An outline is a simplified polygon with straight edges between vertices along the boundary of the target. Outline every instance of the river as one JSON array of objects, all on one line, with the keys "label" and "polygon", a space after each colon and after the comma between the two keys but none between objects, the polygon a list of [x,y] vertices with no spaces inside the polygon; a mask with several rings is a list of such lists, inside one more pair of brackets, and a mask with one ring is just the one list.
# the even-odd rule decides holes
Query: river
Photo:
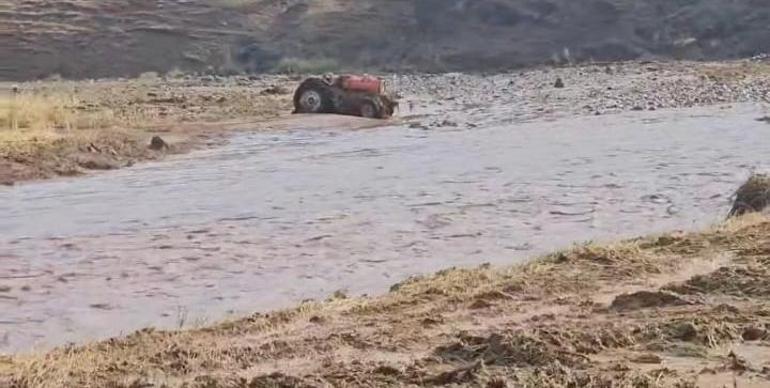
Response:
[{"label": "river", "polygon": [[752,170],[767,167],[770,144],[770,126],[755,120],[762,113],[758,105],[727,106],[565,118],[514,123],[501,119],[473,128],[452,125],[428,130],[401,125],[356,130],[314,127],[312,116],[303,128],[239,133],[227,145],[113,172],[0,188],[0,288],[0,352],[25,351],[127,333],[146,326],[189,327],[257,311],[286,307],[306,299],[322,299],[341,289],[352,295],[385,292],[390,285],[407,277],[453,266],[516,264],[543,252],[588,240],[606,240],[678,229],[697,229],[722,220],[730,206],[730,196]]}]

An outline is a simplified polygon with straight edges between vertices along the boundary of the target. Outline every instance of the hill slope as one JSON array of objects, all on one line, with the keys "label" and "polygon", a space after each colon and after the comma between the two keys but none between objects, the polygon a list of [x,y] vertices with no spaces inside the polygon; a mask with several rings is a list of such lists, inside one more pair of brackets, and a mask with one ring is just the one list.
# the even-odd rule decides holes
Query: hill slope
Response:
[{"label": "hill slope", "polygon": [[166,72],[172,69],[228,71],[237,70],[262,71],[273,69],[282,58],[331,59],[347,67],[395,70],[490,70],[558,61],[613,60],[658,56],[692,59],[716,59],[749,56],[770,51],[770,7],[765,0],[465,0],[185,0],[13,0],[0,7],[0,80],[32,79],[57,74],[67,77],[131,76],[148,71]]}]

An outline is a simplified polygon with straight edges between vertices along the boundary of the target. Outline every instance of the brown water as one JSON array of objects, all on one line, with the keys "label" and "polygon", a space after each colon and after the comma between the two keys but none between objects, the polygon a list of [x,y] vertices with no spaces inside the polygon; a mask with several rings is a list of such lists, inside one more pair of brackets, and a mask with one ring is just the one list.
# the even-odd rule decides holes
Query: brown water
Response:
[{"label": "brown water", "polygon": [[729,196],[754,168],[766,167],[770,140],[770,126],[754,120],[761,114],[759,107],[743,106],[648,112],[499,125],[500,119],[483,128],[445,127],[427,131],[403,126],[359,130],[321,129],[238,135],[228,146],[124,170],[75,179],[31,184],[0,190],[0,286],[12,288],[0,293],[0,352],[12,352],[126,333],[145,326],[189,326],[235,315],[287,306],[308,298],[323,298],[342,288],[353,294],[381,292],[410,275],[428,273],[445,267],[516,263],[547,250],[590,239],[611,239],[673,229],[701,227],[722,219],[729,207]]}]

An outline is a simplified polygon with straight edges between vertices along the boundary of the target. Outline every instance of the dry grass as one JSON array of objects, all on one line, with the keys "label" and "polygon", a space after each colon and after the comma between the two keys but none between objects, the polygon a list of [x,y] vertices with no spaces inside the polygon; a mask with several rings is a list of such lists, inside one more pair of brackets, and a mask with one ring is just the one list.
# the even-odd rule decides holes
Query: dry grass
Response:
[{"label": "dry grass", "polygon": [[[0,98],[0,161],[4,159],[27,165],[50,165],[49,160],[60,160],[62,165],[53,167],[58,173],[69,174],[76,173],[76,162],[67,161],[68,157],[82,150],[93,152],[105,145],[110,158],[119,158],[118,151],[136,150],[137,147],[116,146],[137,137],[129,130],[145,123],[144,117],[130,114],[118,115],[114,109],[90,102],[62,82],[55,82],[37,89],[11,91]],[[0,176],[0,181],[9,178]],[[36,176],[36,172],[29,175]]]},{"label": "dry grass", "polygon": [[172,132],[180,147],[171,147],[177,151],[188,148],[203,131],[211,134],[218,130],[213,126],[204,127],[203,123],[217,123],[239,120],[254,120],[271,117],[290,111],[290,96],[261,93],[271,85],[259,80],[230,79],[225,82],[213,82],[187,78],[178,74],[171,80],[152,73],[146,73],[136,79],[123,81],[78,82],[57,80],[21,84],[16,92],[11,85],[0,84],[0,184],[20,180],[75,174],[83,167],[94,163],[82,163],[84,153],[92,154],[87,159],[97,157],[111,165],[117,166],[129,164],[134,160],[158,156],[146,151],[146,145],[153,134]]},{"label": "dry grass", "polygon": [[61,95],[50,95],[18,94],[14,93],[10,96],[0,99],[0,129],[17,131],[21,129],[27,130],[56,129],[71,129],[73,122],[71,108],[67,107],[72,105],[72,97]]},{"label": "dry grass", "polygon": [[42,90],[44,91],[11,92],[0,98],[0,157],[12,158],[18,155],[24,155],[48,148],[58,143],[71,140],[82,142],[90,141],[98,131],[107,131],[122,123],[110,109],[90,109],[84,106],[77,95],[60,90]]}]

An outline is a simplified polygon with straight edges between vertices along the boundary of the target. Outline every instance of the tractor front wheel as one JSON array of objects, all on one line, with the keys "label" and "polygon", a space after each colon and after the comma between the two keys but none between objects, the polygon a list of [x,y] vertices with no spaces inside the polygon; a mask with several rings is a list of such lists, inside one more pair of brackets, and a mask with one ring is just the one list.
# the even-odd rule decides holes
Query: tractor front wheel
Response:
[{"label": "tractor front wheel", "polygon": [[298,88],[295,93],[294,98],[295,113],[328,113],[333,110],[332,95],[328,85],[319,79],[311,78],[303,82]]}]

